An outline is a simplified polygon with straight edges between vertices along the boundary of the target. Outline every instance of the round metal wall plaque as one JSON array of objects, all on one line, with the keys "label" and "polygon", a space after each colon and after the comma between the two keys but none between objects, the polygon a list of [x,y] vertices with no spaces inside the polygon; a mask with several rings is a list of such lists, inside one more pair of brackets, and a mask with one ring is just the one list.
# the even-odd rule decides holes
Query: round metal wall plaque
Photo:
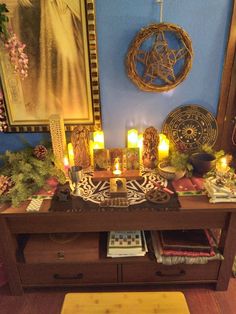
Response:
[{"label": "round metal wall plaque", "polygon": [[202,107],[197,105],[189,105],[185,106],[181,106],[172,111],[167,117],[163,125],[162,132],[167,135],[170,141],[175,145],[184,145],[187,150],[192,152],[200,149],[202,145],[207,145],[213,147],[217,139],[218,132],[217,121],[209,111]]}]

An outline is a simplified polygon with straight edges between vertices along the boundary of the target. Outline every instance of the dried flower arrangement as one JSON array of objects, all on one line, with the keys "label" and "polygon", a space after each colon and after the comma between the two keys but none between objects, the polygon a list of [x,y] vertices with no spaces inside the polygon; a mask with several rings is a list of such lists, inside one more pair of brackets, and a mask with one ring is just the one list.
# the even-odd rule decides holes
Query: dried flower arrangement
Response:
[{"label": "dried flower arrangement", "polygon": [[4,103],[3,100],[1,93],[1,89],[0,92],[0,132],[2,132],[6,131],[7,127],[8,123],[7,125],[7,120],[6,116]]},{"label": "dried flower arrangement", "polygon": [[[15,33],[8,28],[9,19],[7,15],[9,11],[7,8],[6,4],[2,3],[4,4],[0,4],[0,44],[5,48],[9,55],[9,59],[14,69],[14,71],[22,80],[28,76],[28,55],[24,52],[25,46],[17,37]],[[1,89],[0,91],[0,132],[6,131],[8,126],[3,97]]]},{"label": "dried flower arrangement", "polygon": [[15,73],[18,73],[19,77],[22,79],[26,78],[28,75],[28,57],[26,53],[24,52],[25,46],[17,37],[17,36],[13,31],[9,30],[8,24],[9,20],[7,13],[9,12],[6,6],[6,4],[0,4],[0,38],[9,54],[9,58],[14,68]]}]

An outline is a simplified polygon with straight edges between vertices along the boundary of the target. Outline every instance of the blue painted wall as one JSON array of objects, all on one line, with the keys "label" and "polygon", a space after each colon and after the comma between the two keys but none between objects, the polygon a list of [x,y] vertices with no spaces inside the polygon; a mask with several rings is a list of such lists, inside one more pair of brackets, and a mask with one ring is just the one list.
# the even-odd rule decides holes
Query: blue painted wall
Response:
[{"label": "blue painted wall", "polygon": [[[97,30],[102,109],[103,127],[105,134],[106,147],[124,147],[126,130],[132,126],[141,129],[153,125],[160,130],[163,122],[170,111],[181,105],[190,104],[197,104],[205,107],[216,115],[224,57],[231,15],[232,0],[164,0],[163,21],[177,24],[185,29],[191,37],[194,51],[194,59],[192,69],[186,80],[173,91],[166,93],[153,93],[140,91],[127,77],[124,60],[130,43],[141,28],[153,22],[159,22],[159,7],[154,0],[96,0]],[[34,145],[45,139],[49,139],[48,134],[5,134],[0,134],[0,151],[3,152],[7,149],[16,150],[24,146],[25,139]]]}]

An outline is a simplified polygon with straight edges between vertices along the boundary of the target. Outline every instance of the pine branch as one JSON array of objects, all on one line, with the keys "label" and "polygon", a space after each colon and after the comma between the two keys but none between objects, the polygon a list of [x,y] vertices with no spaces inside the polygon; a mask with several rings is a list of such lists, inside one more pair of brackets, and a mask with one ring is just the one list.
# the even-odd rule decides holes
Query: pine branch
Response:
[{"label": "pine branch", "polygon": [[1,169],[1,174],[11,178],[15,184],[14,187],[9,190],[8,194],[4,195],[0,197],[0,202],[11,201],[13,206],[17,206],[21,202],[29,198],[41,188],[45,186],[46,180],[51,177],[55,177],[61,183],[65,183],[66,179],[64,173],[58,168],[56,166],[54,162],[54,158],[50,149],[44,161],[36,158],[33,154],[33,148],[28,148],[19,152],[13,152],[7,151],[4,155],[0,156],[3,161],[4,165]]}]

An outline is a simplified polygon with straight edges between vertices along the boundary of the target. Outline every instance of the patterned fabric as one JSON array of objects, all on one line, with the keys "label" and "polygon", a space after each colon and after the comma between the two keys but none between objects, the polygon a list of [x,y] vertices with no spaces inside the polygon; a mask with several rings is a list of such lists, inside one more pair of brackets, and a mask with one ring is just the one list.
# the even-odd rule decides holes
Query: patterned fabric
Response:
[{"label": "patterned fabric", "polygon": [[[142,177],[140,181],[134,180],[130,180],[126,182],[126,188],[127,186],[129,204],[133,205],[142,203],[146,201],[145,194],[147,191],[155,187],[153,182],[158,183],[162,186],[167,187],[167,180],[162,177],[158,174],[154,172],[146,171],[142,171]],[[82,180],[79,184],[80,195],[84,201],[90,201],[98,204],[103,201],[110,197],[109,192],[110,185],[108,181],[93,181],[93,173],[88,171],[89,172],[85,172]]]},{"label": "patterned fabric", "polygon": [[[110,185],[108,180],[102,181],[93,180],[93,171],[84,171],[83,177],[76,188],[76,193],[65,202],[60,202],[57,195],[60,188],[59,185],[57,188],[52,199],[50,211],[65,211],[69,212],[96,211],[112,211],[117,210],[142,211],[159,210],[163,211],[168,210],[179,210],[180,204],[176,193],[172,194],[169,201],[165,203],[155,204],[147,200],[145,196],[146,192],[155,187],[156,185],[166,187],[168,182],[154,171],[154,172],[142,170],[142,176],[140,180],[127,180],[126,184],[128,207],[124,208],[121,206],[105,205],[111,200],[115,200],[115,198],[110,198]],[[172,186],[169,187],[173,190]]]},{"label": "patterned fabric", "polygon": [[42,204],[43,203],[43,199],[32,199],[26,209],[27,212],[32,212],[39,211]]}]

